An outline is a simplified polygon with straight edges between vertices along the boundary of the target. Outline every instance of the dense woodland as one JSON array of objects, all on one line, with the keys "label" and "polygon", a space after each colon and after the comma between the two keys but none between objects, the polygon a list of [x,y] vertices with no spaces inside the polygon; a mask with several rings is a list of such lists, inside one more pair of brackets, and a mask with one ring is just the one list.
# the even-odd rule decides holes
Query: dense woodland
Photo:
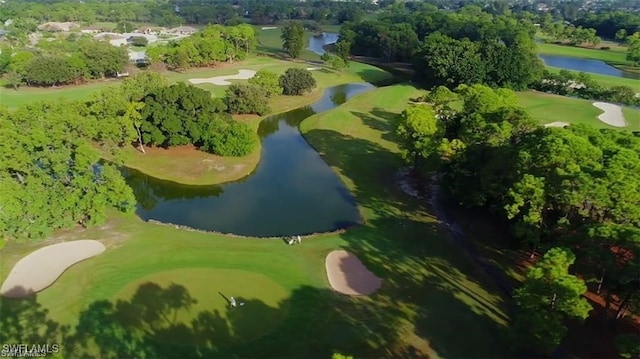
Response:
[{"label": "dense woodland", "polygon": [[[438,11],[435,6],[424,4],[415,10],[402,5],[393,6],[382,11],[375,17],[353,23],[345,23],[341,28],[339,40],[335,47],[336,53],[346,61],[352,55],[378,58],[391,62],[411,62],[419,80],[430,88],[443,85],[452,89],[461,84],[486,84],[496,87],[505,87],[517,90],[535,88],[565,95],[573,92],[583,98],[610,101],[633,105],[640,103],[640,99],[628,94],[635,94],[635,90],[626,86],[602,88],[586,74],[580,74],[580,90],[571,89],[574,78],[564,72],[560,77],[544,70],[543,62],[537,57],[534,37],[538,29],[531,18],[517,18],[513,16],[491,14],[476,6],[465,6],[457,12]],[[579,38],[578,43],[599,42],[594,30],[579,29],[576,33],[589,33]],[[630,49],[636,46],[640,56],[640,33],[629,37]],[[554,22],[547,26],[553,28]]]},{"label": "dense woodland", "polygon": [[[616,319],[623,317],[628,310],[638,314],[640,310],[639,272],[640,264],[640,174],[640,136],[624,131],[600,130],[584,125],[573,125],[566,129],[539,127],[518,104],[515,92],[502,88],[495,89],[477,84],[472,86],[462,85],[453,92],[445,87],[438,87],[423,99],[428,103],[409,107],[398,120],[397,131],[401,138],[405,157],[418,170],[436,171],[442,175],[442,184],[451,199],[463,206],[489,211],[501,221],[509,224],[514,237],[519,239],[533,251],[547,252],[542,261],[531,270],[524,286],[516,291],[515,299],[521,310],[515,324],[527,339],[522,345],[553,351],[566,332],[565,321],[570,318],[585,319],[591,308],[581,296],[587,289],[585,282],[604,297],[608,308],[616,296],[619,306]],[[567,272],[575,260],[571,273],[580,273],[580,281]]]}]

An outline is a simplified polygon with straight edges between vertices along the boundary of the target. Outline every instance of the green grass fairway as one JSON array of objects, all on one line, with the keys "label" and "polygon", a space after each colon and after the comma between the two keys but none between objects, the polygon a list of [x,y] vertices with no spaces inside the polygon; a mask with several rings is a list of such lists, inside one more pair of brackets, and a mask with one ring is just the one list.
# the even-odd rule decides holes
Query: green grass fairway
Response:
[{"label": "green grass fairway", "polygon": [[[254,25],[258,43],[257,49],[258,53],[262,53],[284,58],[288,55],[282,50],[282,41],[280,37],[282,33],[282,25],[276,25],[277,29],[262,30],[263,25]],[[306,49],[308,45],[310,37],[315,34],[312,32],[305,31],[304,42],[304,47],[301,54],[300,59],[308,61],[320,61],[320,55]],[[325,31],[335,30],[335,27],[328,26]]]},{"label": "green grass fairway", "polygon": [[[112,214],[104,226],[87,230],[79,229],[60,233],[52,240],[99,239],[108,247],[103,254],[80,263],[67,270],[56,283],[33,298],[18,300],[0,299],[0,339],[4,342],[62,342],[64,359],[82,357],[216,358],[329,358],[332,352],[348,353],[356,358],[406,358],[410,357],[449,358],[487,357],[498,358],[508,356],[501,334],[508,320],[506,301],[473,262],[449,238],[426,209],[424,200],[413,199],[398,189],[393,175],[403,165],[392,131],[392,120],[420,90],[408,85],[396,85],[361,94],[337,109],[315,116],[302,123],[304,135],[342,179],[355,196],[366,224],[341,233],[323,235],[304,240],[302,245],[288,246],[279,240],[249,239],[188,231],[141,222],[137,217]],[[369,297],[346,297],[329,289],[323,260],[330,251],[341,248],[353,252],[383,281],[380,291]],[[4,279],[12,266],[24,255],[48,243],[11,243],[1,250],[0,279]],[[247,296],[246,306],[223,312],[217,291],[224,289],[224,295]],[[143,291],[139,285],[151,281],[161,286],[147,286]],[[184,289],[168,289],[171,282],[182,285]],[[190,306],[193,297],[204,307]],[[69,326],[65,336],[58,325]],[[276,318],[265,325],[262,318]],[[256,312],[242,311],[254,307]],[[127,300],[119,305],[117,299]]]},{"label": "green grass fairway", "polygon": [[557,121],[576,124],[581,123],[588,124],[598,128],[621,129],[631,131],[640,131],[640,110],[627,107],[623,107],[623,114],[628,125],[627,127],[621,128],[610,126],[602,122],[597,118],[603,112],[594,106],[592,101],[567,97],[539,92],[530,91],[517,93],[520,105],[526,109],[536,121],[545,124]]},{"label": "green grass fairway", "polygon": [[591,49],[579,47],[544,43],[538,43],[538,52],[541,54],[564,56],[589,59],[604,61],[610,65],[625,71],[640,73],[640,68],[634,66],[632,62],[626,60],[626,48],[613,48],[609,50]]},{"label": "green grass fairway", "polygon": [[[623,86],[627,86],[640,92],[640,80],[635,79],[618,77],[598,74],[588,73],[589,76],[596,81],[601,85],[605,87]],[[546,69],[554,73],[558,73],[561,69],[559,68],[547,66]],[[577,75],[578,71],[577,71],[566,70]]]},{"label": "green grass fairway", "polygon": [[[177,298],[190,304],[188,310],[176,311],[176,315],[170,320],[175,324],[179,323],[187,326],[205,316],[215,317],[219,320],[235,322],[233,335],[226,338],[231,342],[219,344],[236,344],[254,340],[264,335],[278,325],[287,314],[286,307],[279,310],[267,310],[277,306],[286,299],[288,292],[268,277],[262,274],[239,270],[200,268],[186,268],[156,273],[136,280],[123,288],[114,298],[128,304],[134,310],[145,306],[147,300],[171,302]],[[231,296],[235,297],[237,306],[232,308],[229,301]],[[191,337],[192,345],[197,345],[197,337]],[[179,338],[167,338],[169,342]]]}]

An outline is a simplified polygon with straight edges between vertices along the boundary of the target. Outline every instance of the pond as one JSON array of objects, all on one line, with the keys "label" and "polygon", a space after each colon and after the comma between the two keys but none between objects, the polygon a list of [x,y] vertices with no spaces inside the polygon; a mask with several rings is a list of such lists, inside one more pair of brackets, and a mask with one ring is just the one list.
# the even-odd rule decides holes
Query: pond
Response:
[{"label": "pond", "polygon": [[570,70],[619,77],[635,79],[640,79],[640,75],[623,71],[609,65],[602,61],[597,60],[585,59],[564,56],[550,55],[541,55],[538,56],[544,61],[547,66],[555,67]]},{"label": "pond", "polygon": [[323,32],[322,35],[318,35],[310,37],[309,41],[309,45],[307,49],[319,55],[323,55],[325,52],[323,48],[324,45],[332,44],[338,41],[338,33]]},{"label": "pond", "polygon": [[123,170],[127,181],[134,190],[138,203],[137,214],[144,220],[153,220],[187,226],[198,229],[250,236],[266,237],[303,234],[331,231],[357,224],[361,221],[354,198],[333,171],[301,135],[298,129],[300,122],[311,115],[331,109],[343,103],[353,96],[374,88],[369,83],[336,86],[326,89],[321,99],[312,105],[267,118],[261,122],[259,129],[262,145],[261,159],[256,169],[248,176],[238,181],[221,185],[203,186],[190,186],[154,178],[130,169]]}]

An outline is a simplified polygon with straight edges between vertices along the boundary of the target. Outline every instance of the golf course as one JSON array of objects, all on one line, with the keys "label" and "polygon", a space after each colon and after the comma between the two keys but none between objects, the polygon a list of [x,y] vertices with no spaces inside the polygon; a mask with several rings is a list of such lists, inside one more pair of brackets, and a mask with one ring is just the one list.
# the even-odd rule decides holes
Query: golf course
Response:
[{"label": "golf course", "polygon": [[[280,76],[292,68],[308,70],[318,86],[304,94],[268,96],[269,114],[228,114],[228,120],[248,124],[258,143],[247,156],[225,157],[205,152],[193,145],[147,146],[144,152],[127,142],[118,153],[122,172],[138,201],[135,214],[110,210],[103,224],[60,230],[42,241],[7,241],[1,251],[0,343],[57,343],[61,349],[52,358],[331,358],[335,352],[359,358],[510,358],[515,354],[508,343],[515,306],[503,287],[479,262],[479,258],[451,234],[453,230],[430,199],[409,193],[401,184],[406,166],[396,125],[400,114],[427,91],[416,83],[397,78],[381,68],[351,60],[345,69],[332,68],[307,48],[296,60],[285,58],[279,28],[254,26],[258,41],[255,52],[245,60],[225,62],[219,66],[160,72],[170,84],[183,82],[210,92],[212,97],[222,98],[231,84],[244,84],[264,68]],[[553,95],[535,91],[516,92],[519,103],[538,123],[589,124],[596,127],[640,132],[640,109]],[[123,81],[113,79],[53,88],[0,88],[2,103],[12,110],[41,101],[87,100],[103,89],[120,85]],[[167,218],[192,219],[203,226],[154,218],[159,213]],[[221,222],[234,223],[230,230],[219,230]],[[100,155],[107,161],[116,157],[101,149]],[[162,198],[162,186],[176,191]],[[321,221],[325,221],[319,231],[308,224]],[[599,60],[621,61],[618,54]],[[547,53],[561,51],[544,44]],[[306,31],[305,42],[314,34]]]},{"label": "golf course", "polygon": [[[58,338],[63,345],[62,357],[94,356],[100,353],[121,357],[143,350],[150,357],[231,357],[235,356],[326,357],[337,351],[363,357],[395,357],[415,354],[432,357],[497,356],[500,330],[508,320],[502,296],[465,254],[453,244],[421,202],[405,194],[394,183],[395,172],[403,165],[398,148],[389,134],[392,119],[419,90],[409,85],[395,85],[358,95],[344,105],[304,121],[301,128],[304,135],[336,172],[356,198],[365,224],[347,231],[307,238],[301,245],[289,246],[279,240],[243,239],[177,229],[145,222],[134,216],[113,213],[105,226],[86,230],[77,229],[59,233],[45,242],[22,244],[9,243],[4,249],[0,278],[5,278],[17,261],[35,249],[58,242],[85,239],[98,240],[107,247],[104,253],[72,266],[50,288],[24,299],[2,299],[3,329],[12,319],[39,315],[44,318],[39,326],[23,326],[21,334],[43,339]],[[366,267],[383,281],[380,290],[368,297],[350,297],[334,292],[329,286],[324,267],[324,257],[334,249],[343,249],[356,254]],[[233,296],[244,304],[233,309],[226,299]],[[459,335],[466,336],[473,345],[457,346]],[[384,111],[376,106],[385,102]]]}]

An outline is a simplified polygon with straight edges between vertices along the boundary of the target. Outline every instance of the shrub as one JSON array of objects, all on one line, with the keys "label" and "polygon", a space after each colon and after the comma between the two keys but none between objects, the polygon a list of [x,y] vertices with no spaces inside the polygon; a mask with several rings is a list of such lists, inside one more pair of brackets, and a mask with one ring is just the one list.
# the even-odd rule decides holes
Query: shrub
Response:
[{"label": "shrub", "polygon": [[284,74],[280,76],[279,81],[280,85],[283,89],[283,93],[286,95],[300,95],[316,87],[316,81],[309,70],[298,68],[288,68]]},{"label": "shrub", "polygon": [[259,86],[251,84],[232,84],[226,91],[225,103],[229,112],[233,114],[254,114],[263,115],[269,112],[268,97],[266,90]]},{"label": "shrub", "polygon": [[249,84],[257,85],[266,91],[268,97],[273,97],[273,96],[282,94],[283,90],[279,83],[279,78],[277,74],[273,72],[266,70],[262,69],[257,72],[254,77],[250,78],[248,81]]},{"label": "shrub", "polygon": [[258,141],[258,136],[250,127],[245,124],[237,122],[232,120],[226,121],[215,119],[206,130],[201,148],[207,152],[222,156],[230,156],[239,157],[248,155],[254,148]]},{"label": "shrub", "polygon": [[148,45],[148,41],[146,37],[142,36],[132,36],[127,39],[127,40],[131,45],[136,46],[146,46]]},{"label": "shrub", "polygon": [[608,46],[604,46],[599,48],[602,50],[610,50],[610,47]]}]

